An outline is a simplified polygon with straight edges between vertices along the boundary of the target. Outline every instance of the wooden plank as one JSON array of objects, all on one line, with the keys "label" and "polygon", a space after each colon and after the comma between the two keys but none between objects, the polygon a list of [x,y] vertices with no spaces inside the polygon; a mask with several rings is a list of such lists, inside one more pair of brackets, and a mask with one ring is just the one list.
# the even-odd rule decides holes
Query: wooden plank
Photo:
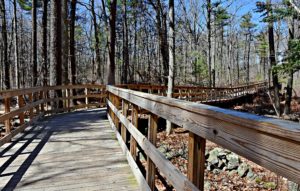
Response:
[{"label": "wooden plank", "polygon": [[[138,119],[139,109],[136,105],[132,105],[132,122],[133,126],[137,128],[137,129],[139,128]],[[137,145],[136,141],[132,135],[131,134],[130,141],[130,151],[135,161],[136,161],[137,157],[136,158],[137,152]]]},{"label": "wooden plank", "polygon": [[123,151],[125,154],[128,162],[133,172],[141,190],[146,191],[151,191],[151,190],[139,168],[135,162],[135,160],[132,155],[130,151],[128,150],[126,145],[124,142],[122,137],[117,130],[113,122],[112,123],[112,119],[109,114],[108,117],[110,124],[115,133]]},{"label": "wooden plank", "polygon": [[[1,162],[5,163],[2,170],[5,171],[0,179],[0,190],[25,190],[29,191],[40,190],[91,190],[132,191],[140,190],[138,184],[118,143],[111,128],[109,128],[109,122],[105,118],[105,111],[101,110],[91,110],[88,112],[75,112],[71,114],[57,115],[40,122],[32,131],[26,131],[26,136],[21,136],[14,140],[16,144],[10,150],[11,144],[3,145],[5,153],[8,157],[4,157]],[[16,157],[9,157],[10,154],[14,154],[22,153]]]},{"label": "wooden plank", "polygon": [[188,168],[187,175],[189,180],[194,183],[194,185],[198,187],[199,190],[204,190],[204,180],[205,174],[204,176],[205,166],[205,150],[206,140],[193,133],[189,133],[188,154]]},{"label": "wooden plank", "polygon": [[118,109],[109,101],[108,100],[108,104],[111,109],[119,119],[126,127],[130,133],[134,138],[139,145],[145,152],[147,156],[149,156],[155,165],[159,170],[173,186],[176,190],[185,190],[194,191],[192,190],[198,191],[199,189],[188,180],[186,176],[185,176],[168,160],[160,153],[153,144],[151,144],[149,140],[135,127],[134,127],[132,123],[130,123],[128,119],[124,117]]},{"label": "wooden plank", "polygon": [[300,183],[300,126],[296,123],[271,119],[254,115],[223,109],[215,107],[162,97],[129,90],[123,90],[119,88],[108,86],[108,91],[114,94],[155,114],[168,120],[177,125],[187,129],[191,132],[222,146],[260,165],[295,182]]},{"label": "wooden plank", "polygon": [[[147,160],[146,167],[147,171],[146,172],[146,179],[151,190],[155,190],[155,181],[156,169],[155,164],[154,164],[149,156],[147,156]],[[157,129],[158,117],[155,115],[151,114],[149,119],[148,132],[148,138],[149,142],[156,146],[157,133]]]}]

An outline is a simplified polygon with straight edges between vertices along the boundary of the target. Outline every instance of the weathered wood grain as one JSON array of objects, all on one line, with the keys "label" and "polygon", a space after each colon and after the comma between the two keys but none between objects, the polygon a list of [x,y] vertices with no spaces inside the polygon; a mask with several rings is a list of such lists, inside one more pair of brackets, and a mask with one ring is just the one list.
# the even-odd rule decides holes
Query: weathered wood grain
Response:
[{"label": "weathered wood grain", "polygon": [[170,99],[160,96],[145,94],[145,93],[121,89],[116,87],[108,86],[107,90],[112,93],[155,114],[168,120],[175,124],[184,128],[195,134],[218,144],[254,162],[295,182],[300,183],[300,129],[299,124],[295,123],[267,118],[249,114],[222,109],[215,107],[183,101],[182,100]]}]

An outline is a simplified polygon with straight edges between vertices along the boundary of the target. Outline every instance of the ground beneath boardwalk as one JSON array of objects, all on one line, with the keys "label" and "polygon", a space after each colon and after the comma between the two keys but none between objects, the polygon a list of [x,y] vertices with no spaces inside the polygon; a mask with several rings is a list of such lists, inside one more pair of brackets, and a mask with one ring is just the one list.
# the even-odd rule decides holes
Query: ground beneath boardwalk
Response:
[{"label": "ground beneath boardwalk", "polygon": [[[280,177],[266,169],[259,166],[248,160],[222,148],[213,143],[208,141],[206,147],[206,159],[205,182],[205,190],[246,190],[260,191],[275,190],[287,190],[287,180]],[[181,128],[176,128],[171,136],[166,136],[165,131],[158,133],[158,141],[157,146],[160,151],[182,172],[186,175],[187,173],[188,139],[188,132]],[[156,182],[159,190],[168,190],[164,184],[157,178]]]}]

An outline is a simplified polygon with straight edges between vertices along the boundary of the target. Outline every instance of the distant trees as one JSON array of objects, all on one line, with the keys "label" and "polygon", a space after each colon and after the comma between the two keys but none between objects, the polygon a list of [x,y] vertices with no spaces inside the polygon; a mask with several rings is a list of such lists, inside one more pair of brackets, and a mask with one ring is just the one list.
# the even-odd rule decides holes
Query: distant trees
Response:
[{"label": "distant trees", "polygon": [[252,15],[249,11],[248,13],[242,16],[242,20],[240,26],[244,31],[245,37],[245,50],[244,63],[244,67],[246,75],[246,81],[248,85],[250,81],[250,61],[251,47],[251,43],[253,36],[254,31],[252,30],[257,26],[251,21],[252,17]]},{"label": "distant trees", "polygon": [[[237,85],[241,83],[249,83],[255,80],[266,80],[269,69],[275,89],[272,93],[272,98],[276,106],[276,110],[280,109],[279,98],[280,92],[279,81],[287,80],[285,113],[289,113],[294,78],[299,70],[297,49],[298,45],[297,23],[299,19],[295,14],[295,7],[291,4],[286,4],[279,2],[262,1],[258,3],[259,12],[264,16],[262,23],[256,28],[257,22],[252,17],[252,13],[243,14],[229,1],[192,1],[179,0],[175,2],[176,20],[172,21],[172,17],[168,16],[168,1],[169,6],[173,3],[166,0],[128,1],[99,1],[91,0],[87,1],[65,0],[59,2],[61,15],[59,26],[52,23],[54,14],[51,8],[58,1],[40,0],[20,0],[5,1],[1,0],[1,39],[0,43],[1,77],[1,89],[20,87],[29,87],[39,85],[89,83],[148,83],[168,85],[171,80],[175,84],[203,85],[211,87]],[[242,1],[234,1],[234,5],[247,6]],[[176,28],[174,39],[171,28],[172,22]],[[173,60],[177,61],[176,68],[172,69]],[[173,80],[169,79],[171,70],[174,74]],[[61,46],[61,50],[57,51],[56,46]],[[78,11],[80,9],[88,12]]]}]

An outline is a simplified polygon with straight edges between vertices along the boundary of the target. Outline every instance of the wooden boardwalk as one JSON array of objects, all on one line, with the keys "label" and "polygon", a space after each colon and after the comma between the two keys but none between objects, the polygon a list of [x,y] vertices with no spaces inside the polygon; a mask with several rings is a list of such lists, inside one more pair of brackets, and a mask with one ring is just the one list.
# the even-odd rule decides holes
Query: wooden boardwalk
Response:
[{"label": "wooden boardwalk", "polygon": [[29,127],[26,131],[15,138],[12,142],[0,147],[0,190],[26,190],[30,191],[39,190],[139,190],[137,182],[118,143],[106,117],[106,110],[89,110],[66,114],[56,115],[52,117],[46,117],[34,127]]}]

